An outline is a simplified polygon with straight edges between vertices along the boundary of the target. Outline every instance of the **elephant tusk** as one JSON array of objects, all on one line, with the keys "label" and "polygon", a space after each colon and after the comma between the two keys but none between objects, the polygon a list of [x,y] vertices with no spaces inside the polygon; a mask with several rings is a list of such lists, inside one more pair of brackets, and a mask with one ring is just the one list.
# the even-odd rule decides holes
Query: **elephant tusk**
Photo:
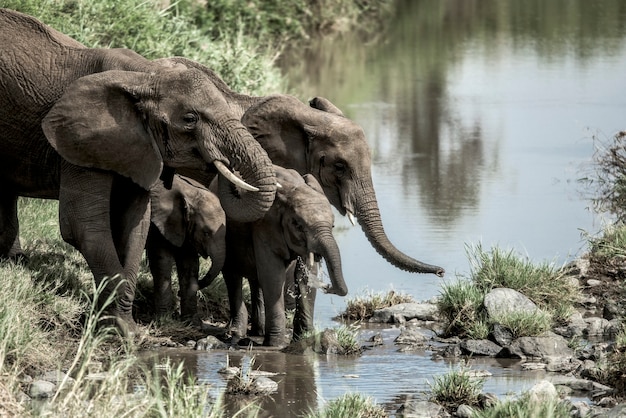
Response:
[{"label": "elephant tusk", "polygon": [[278,189],[282,189],[284,187],[278,182],[276,182],[276,186]]},{"label": "elephant tusk", "polygon": [[238,177],[226,167],[226,165],[220,161],[216,160],[213,163],[219,172],[227,179],[232,183],[242,189],[254,192],[258,192],[260,190],[256,187],[250,185]]},{"label": "elephant tusk", "polygon": [[351,211],[347,210],[346,213],[352,225],[352,226],[356,226],[356,219],[354,215]]}]

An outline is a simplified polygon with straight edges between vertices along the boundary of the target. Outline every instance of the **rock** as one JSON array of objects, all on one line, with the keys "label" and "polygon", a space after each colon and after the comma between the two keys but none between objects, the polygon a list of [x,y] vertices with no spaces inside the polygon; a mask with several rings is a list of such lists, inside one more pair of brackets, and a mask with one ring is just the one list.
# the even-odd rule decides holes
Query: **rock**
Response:
[{"label": "rock", "polygon": [[489,337],[500,346],[506,346],[510,344],[514,338],[511,330],[504,326],[499,324],[494,324],[493,329],[490,334]]},{"label": "rock", "polygon": [[484,299],[483,303],[489,317],[497,320],[498,317],[513,313],[531,313],[535,312],[539,309],[534,302],[524,295],[516,290],[505,288],[496,288],[488,292]]},{"label": "rock", "polygon": [[556,399],[558,398],[558,394],[555,386],[551,382],[546,380],[542,380],[536,384],[530,389],[528,391],[530,397],[533,401],[540,402],[544,402]]},{"label": "rock", "polygon": [[526,371],[535,370],[544,370],[548,367],[546,363],[532,362],[522,363],[521,368],[523,370],[528,370]]},{"label": "rock", "polygon": [[254,378],[252,382],[250,391],[257,395],[268,395],[274,393],[278,391],[278,383],[268,377],[264,376],[260,376],[255,378]]},{"label": "rock", "polygon": [[610,418],[622,418],[626,417],[626,404],[621,404],[612,408],[608,411],[607,411],[605,416],[603,417]]},{"label": "rock", "polygon": [[74,379],[65,373],[61,371],[51,371],[46,373],[39,377],[39,380],[43,380],[54,383],[56,385],[58,385],[65,380],[65,384],[70,384],[74,382]]},{"label": "rock", "polygon": [[498,396],[492,393],[487,392],[479,395],[479,403],[482,409],[483,408],[487,408],[495,406],[499,401]]},{"label": "rock", "polygon": [[470,406],[465,404],[460,404],[462,405],[459,405],[455,413],[456,418],[457,417],[464,418],[471,418],[474,414],[475,413],[474,409]]},{"label": "rock", "polygon": [[588,279],[586,282],[587,286],[591,288],[594,287],[596,287],[602,285],[603,282],[601,280],[593,279]]},{"label": "rock", "polygon": [[595,317],[585,318],[585,322],[587,325],[584,331],[583,330],[583,335],[588,337],[591,336],[602,336],[609,333],[610,328],[610,324],[608,320],[603,318]]},{"label": "rock", "polygon": [[29,396],[32,398],[48,398],[53,396],[57,387],[54,383],[44,380],[34,380],[31,384],[29,391]]},{"label": "rock", "polygon": [[213,336],[208,336],[205,338],[201,339],[196,342],[195,349],[197,351],[217,349],[227,349],[230,347],[225,343]]},{"label": "rock", "polygon": [[404,418],[436,418],[449,416],[442,406],[432,402],[421,400],[408,400],[396,410],[396,414]]},{"label": "rock", "polygon": [[371,322],[384,323],[403,323],[415,319],[423,321],[435,321],[439,319],[438,312],[438,308],[436,304],[428,303],[402,303],[393,306],[377,310],[373,314],[369,321]]},{"label": "rock", "polygon": [[604,318],[610,321],[616,319],[620,319],[621,317],[625,316],[626,312],[614,301],[609,301],[604,305],[603,312],[603,318]]},{"label": "rock", "polygon": [[574,350],[568,347],[568,341],[563,337],[548,331],[540,336],[528,337],[521,337],[515,340],[508,346],[503,348],[497,357],[512,358],[518,358],[523,360],[532,359],[537,359],[541,360],[548,359],[553,359],[558,357],[563,358],[570,358],[574,356]]},{"label": "rock", "polygon": [[447,358],[457,358],[461,356],[462,355],[462,351],[460,347],[460,344],[451,344],[443,347],[437,354],[442,357]]},{"label": "rock", "polygon": [[569,373],[577,369],[584,363],[577,359],[569,357],[569,358],[558,357],[554,358],[549,358],[546,370],[550,372]]},{"label": "rock", "polygon": [[480,340],[472,340],[468,339],[461,342],[460,347],[464,353],[474,356],[484,356],[495,357],[503,348],[491,341],[486,339]]},{"label": "rock", "polygon": [[429,338],[424,335],[416,329],[410,329],[404,328],[398,336],[394,341],[397,344],[418,345],[422,346],[427,344]]},{"label": "rock", "polygon": [[576,391],[592,391],[605,392],[609,393],[612,392],[612,388],[590,380],[578,378],[571,376],[558,375],[550,378],[550,382],[556,386],[561,385],[566,386]]},{"label": "rock", "polygon": [[573,403],[572,404],[571,416],[577,418],[589,417],[591,409],[587,402],[582,401],[578,401]]}]

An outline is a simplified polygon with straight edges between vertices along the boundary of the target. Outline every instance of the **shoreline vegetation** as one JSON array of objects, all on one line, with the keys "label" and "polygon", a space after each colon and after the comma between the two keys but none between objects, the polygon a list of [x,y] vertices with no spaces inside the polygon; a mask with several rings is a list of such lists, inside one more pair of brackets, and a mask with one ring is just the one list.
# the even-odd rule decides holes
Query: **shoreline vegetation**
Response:
[{"label": "shoreline vegetation", "polygon": [[[98,292],[83,257],[60,238],[56,201],[21,199],[19,205],[22,245],[28,257],[17,262],[0,260],[0,371],[0,416],[222,416],[219,399],[209,399],[206,388],[184,373],[181,365],[161,364],[157,372],[139,360],[140,351],[167,337],[170,326],[182,340],[206,336],[167,319],[145,325],[146,333],[131,342],[118,337],[114,330],[96,327],[101,315],[90,302]],[[285,90],[286,83],[276,63],[289,46],[306,44],[311,38],[334,35],[356,28],[357,19],[368,19],[372,24],[358,26],[379,27],[392,6],[393,1],[353,0],[217,0],[210,5],[192,0],[153,2],[131,0],[123,2],[74,0],[5,0],[0,5],[30,14],[90,47],[128,47],[149,58],[183,55],[213,68],[233,89],[249,94],[266,94]],[[447,336],[485,337],[492,325],[479,308],[487,291],[500,286],[517,289],[543,308],[549,315],[508,318],[508,325],[518,336],[538,334],[562,322],[572,309],[577,290],[568,287],[561,270],[547,263],[533,264],[497,247],[488,251],[479,246],[468,246],[468,255],[474,267],[469,278],[444,286],[438,307],[447,322]],[[595,209],[611,212],[617,220],[597,237],[589,237],[589,260],[597,278],[607,281],[598,295],[617,301],[619,312],[625,312],[626,230],[620,191],[626,177],[626,158],[622,159],[624,134],[618,134],[595,155],[596,171],[584,180],[592,191]],[[480,392],[480,383],[470,379],[467,369],[462,367],[434,380],[431,396],[445,405],[473,402]],[[313,416],[386,416],[372,400],[353,393],[328,403],[328,410],[310,411]],[[411,300],[410,295],[372,295],[349,302],[345,316],[352,320],[367,318],[374,309]],[[55,376],[56,387],[53,396],[44,402],[25,401],[37,377],[52,370],[64,371]],[[622,319],[622,333],[616,337],[616,348],[606,374],[608,380],[626,375],[626,335]],[[138,279],[137,314],[150,319],[151,279],[147,266],[143,265]],[[226,316],[225,308],[208,310],[225,291],[220,279],[200,295],[204,313],[218,321]],[[505,410],[536,412],[531,396],[522,396],[517,404],[501,403],[479,416],[507,416]],[[542,409],[542,415],[566,416],[562,405],[557,402],[552,410]],[[241,416],[255,415],[253,411],[242,411]],[[513,276],[516,281],[502,281]]]}]

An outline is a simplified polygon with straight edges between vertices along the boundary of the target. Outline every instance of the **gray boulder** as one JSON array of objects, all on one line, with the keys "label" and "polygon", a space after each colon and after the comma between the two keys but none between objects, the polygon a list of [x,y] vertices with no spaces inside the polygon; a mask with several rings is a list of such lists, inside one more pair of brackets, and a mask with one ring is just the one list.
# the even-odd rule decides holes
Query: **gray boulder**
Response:
[{"label": "gray boulder", "polygon": [[529,337],[521,337],[516,339],[508,346],[503,348],[497,357],[516,358],[524,360],[533,360],[537,359],[546,361],[558,358],[572,358],[574,355],[574,350],[568,346],[568,341],[563,337],[551,332],[547,332],[539,336]]},{"label": "gray boulder", "polygon": [[523,313],[533,313],[539,309],[534,302],[521,293],[515,290],[506,288],[494,288],[484,298],[484,305],[489,317],[496,318],[500,316],[518,312]]},{"label": "gray boulder", "polygon": [[392,306],[374,311],[370,322],[383,323],[403,323],[415,319],[423,321],[435,321],[439,319],[437,305],[432,303],[402,303]]}]

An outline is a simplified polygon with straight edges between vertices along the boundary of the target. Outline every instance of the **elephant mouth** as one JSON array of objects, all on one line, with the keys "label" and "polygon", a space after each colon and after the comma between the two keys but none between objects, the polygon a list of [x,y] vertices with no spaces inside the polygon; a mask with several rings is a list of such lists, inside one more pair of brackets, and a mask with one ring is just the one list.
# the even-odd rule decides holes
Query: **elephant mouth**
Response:
[{"label": "elephant mouth", "polygon": [[215,160],[213,163],[216,168],[220,173],[224,177],[228,180],[233,184],[244,190],[255,192],[258,192],[259,190],[257,187],[250,185],[243,180],[239,177],[232,171],[228,167],[228,166],[219,160]]}]

